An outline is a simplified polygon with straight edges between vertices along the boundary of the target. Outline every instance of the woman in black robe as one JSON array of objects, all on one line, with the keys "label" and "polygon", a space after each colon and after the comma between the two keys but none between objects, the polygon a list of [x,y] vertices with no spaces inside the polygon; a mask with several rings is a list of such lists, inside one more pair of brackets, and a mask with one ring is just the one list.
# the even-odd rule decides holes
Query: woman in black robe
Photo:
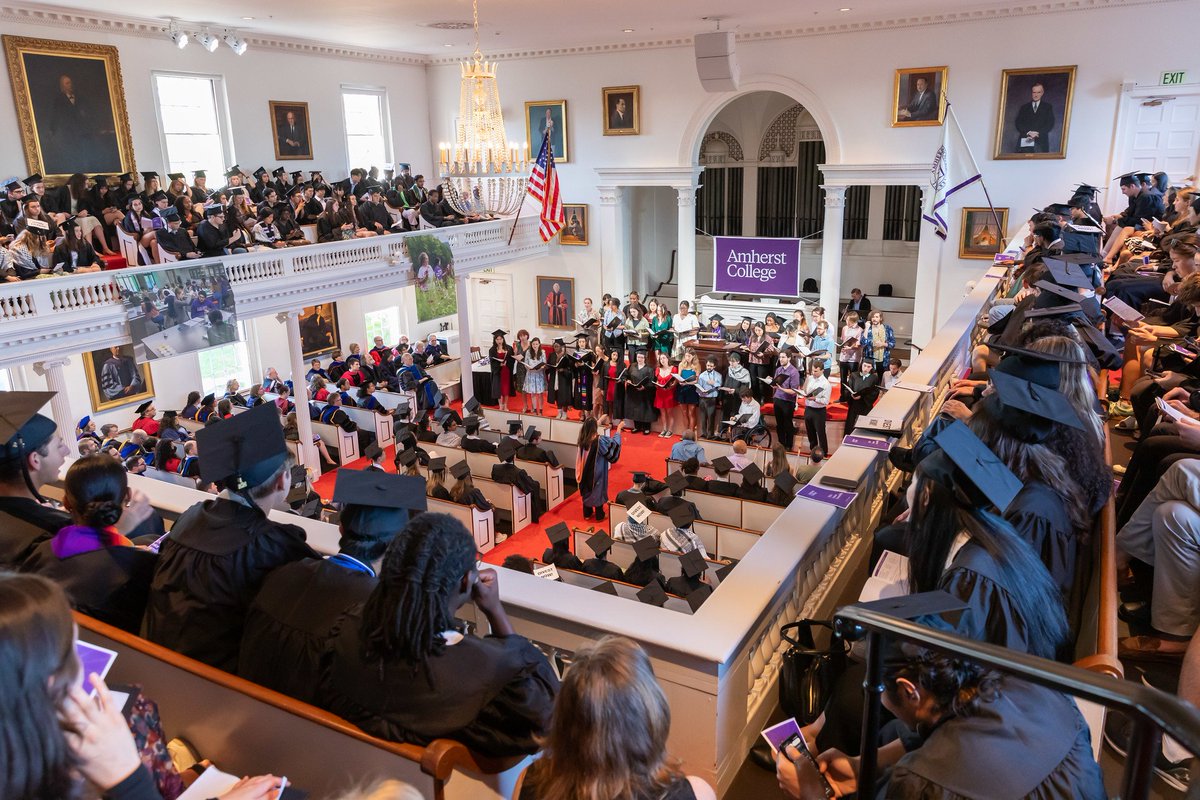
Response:
[{"label": "woman in black robe", "polygon": [[576,349],[572,356],[573,388],[571,398],[571,406],[582,412],[591,412],[595,387],[593,370],[596,362],[595,356],[587,346],[587,336],[583,335],[576,338]]},{"label": "woman in black robe", "polygon": [[130,498],[126,471],[121,462],[104,455],[95,455],[79,459],[68,470],[65,480],[64,503],[73,521],[35,548],[22,570],[40,574],[63,586],[76,610],[132,633],[139,633],[158,553],[136,547],[115,528]]},{"label": "woman in black robe", "polygon": [[[318,694],[321,705],[372,734],[393,741],[425,745],[437,738],[453,738],[480,755],[499,757],[532,754],[539,749],[538,739],[545,734],[559,682],[546,658],[526,638],[516,635],[499,599],[497,572],[477,569],[475,540],[464,526],[449,515],[425,512],[412,520],[390,544],[380,571],[379,582],[367,601],[342,617],[330,640]],[[470,600],[488,618],[491,635],[482,638],[459,632],[455,612]]]},{"label": "woman in black robe", "polygon": [[505,331],[496,329],[493,333],[493,343],[489,350],[489,364],[491,371],[491,384],[492,396],[496,398],[500,409],[504,411],[508,411],[508,399],[511,395],[513,382],[514,360],[512,349],[505,341]]},{"label": "woman in black robe", "polygon": [[567,410],[571,405],[574,391],[573,386],[574,371],[571,356],[567,351],[562,339],[555,339],[548,363],[549,396],[552,398],[557,410],[557,418],[565,420]]},{"label": "woman in black robe", "polygon": [[647,365],[647,353],[644,348],[636,351],[635,359],[627,371],[625,381],[626,388],[625,403],[625,412],[627,417],[634,422],[634,431],[646,434],[650,433],[650,428],[656,417],[653,401],[655,389],[653,382],[653,368]]}]

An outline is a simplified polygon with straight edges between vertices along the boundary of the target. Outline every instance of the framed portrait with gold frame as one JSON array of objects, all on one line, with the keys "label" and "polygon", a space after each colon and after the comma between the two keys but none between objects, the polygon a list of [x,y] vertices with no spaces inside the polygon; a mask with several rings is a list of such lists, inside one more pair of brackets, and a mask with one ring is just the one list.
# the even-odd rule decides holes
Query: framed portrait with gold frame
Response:
[{"label": "framed portrait with gold frame", "polygon": [[308,102],[277,101],[271,100],[269,104],[276,160],[310,160],[314,157],[310,126]]},{"label": "framed portrait with gold frame", "polygon": [[999,160],[1042,159],[1065,159],[1074,88],[1077,66],[1067,66],[1003,70],[993,159]]},{"label": "framed portrait with gold frame", "polygon": [[946,95],[948,80],[948,66],[896,69],[894,83],[894,97],[891,123],[892,127],[938,126],[944,123],[946,108]]},{"label": "framed portrait with gold frame", "polygon": [[63,183],[73,173],[116,175],[136,170],[118,52],[114,46],[4,35],[3,40],[26,165],[30,172],[42,174],[50,183]]},{"label": "framed portrait with gold frame", "polygon": [[551,142],[555,161],[561,163],[569,162],[567,100],[551,100],[549,101],[526,101],[525,106],[525,120],[529,150],[527,156],[530,162],[536,161],[547,128],[551,131]]},{"label": "framed portrait with gold frame", "polygon": [[92,410],[98,412],[142,402],[153,398],[155,394],[150,365],[146,363],[140,364],[135,361],[133,344],[122,344],[83,353],[82,358]]},{"label": "framed portrait with gold frame", "polygon": [[576,246],[585,246],[589,244],[588,218],[588,206],[584,204],[563,204],[565,223],[559,234],[559,241],[561,245]]},{"label": "framed portrait with gold frame", "polygon": [[[960,234],[959,258],[968,259],[992,260],[1002,247],[1008,219],[1009,208],[996,208],[994,216],[991,207],[963,207],[962,212],[962,222]],[[999,230],[997,230],[996,216],[999,216]]]},{"label": "framed portrait with gold frame", "polygon": [[574,280],[569,277],[536,276],[536,299],[538,310],[538,325],[543,328],[572,330],[577,327],[574,320],[575,299]]},{"label": "framed portrait with gold frame", "polygon": [[602,88],[604,123],[603,136],[623,135],[640,135],[640,86],[620,86]]}]

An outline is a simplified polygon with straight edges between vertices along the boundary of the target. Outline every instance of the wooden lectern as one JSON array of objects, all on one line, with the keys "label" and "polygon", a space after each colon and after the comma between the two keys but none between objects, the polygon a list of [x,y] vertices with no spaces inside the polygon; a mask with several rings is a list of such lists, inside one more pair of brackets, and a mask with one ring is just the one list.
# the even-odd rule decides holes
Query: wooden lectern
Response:
[{"label": "wooden lectern", "polygon": [[718,370],[725,374],[728,367],[728,354],[737,350],[740,346],[735,342],[730,342],[719,340],[701,338],[692,345],[698,357],[700,364],[700,370],[703,371],[705,359],[711,357],[716,360]]}]

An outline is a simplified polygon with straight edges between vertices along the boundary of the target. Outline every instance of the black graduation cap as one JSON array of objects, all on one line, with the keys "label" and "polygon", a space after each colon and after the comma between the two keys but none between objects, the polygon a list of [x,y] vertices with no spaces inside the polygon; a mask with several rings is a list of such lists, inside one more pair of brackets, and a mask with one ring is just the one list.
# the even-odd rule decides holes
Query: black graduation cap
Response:
[{"label": "black graduation cap", "polygon": [[[1055,259],[1073,265],[1092,265],[1096,264],[1101,260],[1099,256],[1094,253],[1083,252],[1061,253]],[[1082,288],[1090,288],[1091,284],[1087,286]]]},{"label": "black graduation cap", "polygon": [[516,441],[510,438],[506,438],[499,442],[497,449],[497,455],[500,460],[506,462],[512,459],[518,448]]},{"label": "black graduation cap", "polygon": [[290,173],[293,180],[298,181],[299,177],[303,175],[303,171],[298,170]]},{"label": "black graduation cap", "polygon": [[1090,280],[1083,272],[1077,264],[1064,259],[1044,258],[1043,261],[1050,272],[1055,282],[1064,286],[1087,289],[1093,288]]},{"label": "black graduation cap", "polygon": [[1080,364],[1089,363],[1084,359],[1079,359],[1067,354],[1056,354],[1037,351],[1027,348],[996,342],[987,344],[989,348],[997,350],[1007,355],[1018,356],[1033,362],[1073,363]]},{"label": "black graduation cap", "polygon": [[1018,477],[961,421],[955,420],[934,435],[934,441],[941,449],[922,460],[919,467],[926,476],[948,488],[960,490],[969,501],[980,505],[990,501],[1002,514],[1024,486]]},{"label": "black graduation cap", "polygon": [[451,465],[449,472],[457,480],[462,480],[471,474],[470,468],[468,462],[464,460]]},{"label": "black graduation cap", "polygon": [[1026,310],[1024,314],[1026,319],[1053,317],[1080,313],[1082,309],[1079,303],[1060,303],[1054,294],[1044,294],[1035,299],[1034,308]]},{"label": "black graduation cap", "polygon": [[363,455],[372,461],[383,456],[384,452],[377,443],[373,442],[367,446],[363,452]]},{"label": "black graduation cap", "polygon": [[397,475],[376,470],[352,470],[344,469],[337,472],[333,501],[342,505],[340,522],[355,534],[367,536],[396,533],[408,522],[408,511],[424,511],[427,507],[424,479]]},{"label": "black graduation cap", "polygon": [[601,593],[617,596],[618,593],[614,584],[610,581],[604,581],[590,588],[592,590]]},{"label": "black graduation cap", "polygon": [[680,566],[683,573],[686,577],[693,578],[703,574],[707,568],[707,563],[699,551],[700,550],[690,550],[679,557]]},{"label": "black graduation cap", "polygon": [[496,329],[490,334],[494,337],[499,336],[506,336],[507,332],[501,329]]},{"label": "black graduation cap", "polygon": [[719,473],[726,473],[733,469],[733,463],[724,455],[712,460],[712,467]]},{"label": "black graduation cap", "polygon": [[1000,403],[1006,409],[1015,409],[1051,422],[1056,422],[1082,430],[1084,426],[1070,402],[1064,395],[1055,389],[1046,387],[1012,374],[993,369],[990,377]]},{"label": "black graduation cap", "polygon": [[[131,172],[127,172],[118,176],[117,180],[122,183],[133,180],[133,176]],[[28,186],[28,178],[26,182]]]},{"label": "black graduation cap", "polygon": [[602,557],[611,550],[614,544],[614,540],[607,533],[600,531],[589,537],[586,541],[587,546],[594,552],[597,557]]},{"label": "black graduation cap", "polygon": [[709,322],[714,321],[722,322],[725,318],[721,315],[715,313],[709,317]]},{"label": "black graduation cap", "polygon": [[463,418],[463,423],[464,427],[472,427],[480,424],[481,421],[479,417],[473,414],[469,414]]},{"label": "black graduation cap", "polygon": [[300,185],[294,185],[287,190],[286,196],[289,198],[296,196],[294,195],[302,194],[304,190],[304,186]]},{"label": "black graduation cap", "polygon": [[176,173],[168,173],[168,178],[173,181],[178,180],[183,180],[185,176],[184,177],[184,173],[174,172]]},{"label": "black graduation cap", "polygon": [[34,218],[30,218],[26,220],[26,229],[36,234],[47,236],[49,232],[50,226],[46,221]]},{"label": "black graduation cap", "polygon": [[199,459],[201,477],[205,482],[222,483],[236,491],[260,485],[273,475],[286,460],[288,452],[277,409],[272,404],[263,404],[223,421],[220,425],[204,428],[196,432],[197,447],[203,456]]},{"label": "black graduation cap", "polygon": [[272,176],[277,178],[287,173],[286,168],[281,166],[274,169],[271,173]]},{"label": "black graduation cap", "polygon": [[695,517],[690,504],[681,504],[671,509],[669,516],[673,525],[678,528],[687,528],[694,522]]},{"label": "black graduation cap", "polygon": [[657,557],[659,554],[659,543],[656,537],[652,535],[637,540],[632,544],[636,557],[639,562],[645,562]]},{"label": "black graduation cap", "polygon": [[719,581],[723,582],[732,571],[737,564],[736,560],[731,562],[720,567],[716,570],[716,575]]},{"label": "black graduation cap", "polygon": [[789,494],[794,494],[798,482],[789,470],[783,470],[776,474],[773,480],[775,486],[782,492]]},{"label": "black graduation cap", "polygon": [[206,216],[212,216],[225,213],[225,205],[219,204],[214,204],[205,208],[205,212]]},{"label": "black graduation cap", "polygon": [[743,484],[750,485],[756,485],[761,481],[763,474],[760,468],[755,463],[750,463],[741,470]]},{"label": "black graduation cap", "polygon": [[437,457],[429,459],[428,468],[431,471],[441,471],[446,469],[446,457]]},{"label": "black graduation cap", "polygon": [[464,410],[471,414],[477,414],[481,408],[481,405],[476,397],[472,397],[463,404]]},{"label": "black graduation cap", "polygon": [[553,340],[553,344],[565,346],[565,341],[562,337],[557,337]]},{"label": "black graduation cap", "polygon": [[588,339],[589,335],[586,331],[579,331],[574,334],[575,341]]},{"label": "black graduation cap", "polygon": [[6,443],[0,454],[0,461],[7,462],[19,460],[29,453],[45,445],[55,433],[57,426],[55,421],[37,412],[55,396],[56,392],[34,391],[0,392],[0,438]]},{"label": "black graduation cap", "polygon": [[[927,592],[896,596],[873,601],[855,603],[854,606],[879,612],[896,618],[913,620],[924,617],[954,615],[946,617],[947,622],[960,616],[955,613],[966,609],[967,605],[959,598],[943,590],[934,590]],[[898,655],[903,647],[909,647],[905,644],[898,647],[889,647],[888,650]],[[889,660],[887,655],[884,660]]]},{"label": "black graduation cap", "polygon": [[407,467],[413,465],[417,460],[418,456],[415,449],[408,449],[397,456],[396,460],[399,465]]},{"label": "black graduation cap", "polygon": [[204,396],[201,400],[201,406],[213,404],[215,401],[215,394],[209,394]]},{"label": "black graduation cap", "polygon": [[633,471],[631,474],[631,478],[632,482],[637,483],[643,483],[647,481],[648,477],[647,473],[643,471]]},{"label": "black graduation cap", "polygon": [[1121,186],[1135,182],[1140,182],[1140,175],[1144,174],[1139,171],[1133,171],[1117,176],[1114,180],[1115,182],[1119,182]]},{"label": "black graduation cap", "polygon": [[26,178],[23,182],[28,188],[38,183],[44,182],[44,178],[41,174],[35,173]]},{"label": "black graduation cap", "polygon": [[541,432],[535,427],[531,426],[525,433],[525,437],[527,442],[532,441],[536,437],[541,435]]},{"label": "black graduation cap", "polygon": [[261,166],[254,170],[252,175],[257,178],[267,174],[266,166]]},{"label": "black graduation cap", "polygon": [[229,178],[236,176],[239,176],[243,173],[238,165],[233,165],[235,166],[229,168],[224,174],[224,177]]},{"label": "black graduation cap", "polygon": [[196,170],[192,173],[194,178],[206,178],[206,170]]},{"label": "black graduation cap", "polygon": [[1075,186],[1074,193],[1076,195],[1081,195],[1089,197],[1094,197],[1100,191],[1099,187],[1093,186],[1086,183],[1080,183]]},{"label": "black graduation cap", "polygon": [[670,491],[674,493],[686,490],[688,483],[685,475],[680,471],[672,471],[666,477],[666,483]]},{"label": "black graduation cap", "polygon": [[18,180],[13,179],[4,185],[4,189],[8,192],[12,192],[18,189],[23,188],[23,184]]},{"label": "black graduation cap", "polygon": [[310,177],[314,179],[322,174],[320,170],[310,170],[309,175],[310,173]]},{"label": "black graduation cap", "polygon": [[570,536],[570,530],[568,526],[565,522],[560,522],[551,526],[545,530],[545,534],[552,545],[567,540]]},{"label": "black graduation cap", "polygon": [[511,419],[507,421],[509,433],[515,435],[523,425],[523,421],[519,419]]},{"label": "black graduation cap", "polygon": [[141,415],[153,405],[153,401],[146,401],[136,407],[135,413]]},{"label": "black graduation cap", "polygon": [[1077,303],[1081,299],[1081,295],[1073,289],[1064,287],[1046,280],[1039,280],[1034,285],[1040,289],[1058,296],[1069,302]]},{"label": "black graduation cap", "polygon": [[685,599],[694,614],[713,592],[713,588],[706,584],[702,584],[687,595]]},{"label": "black graduation cap", "polygon": [[167,200],[168,196],[165,191],[160,190],[150,195],[148,199],[152,203],[156,203],[162,200]]},{"label": "black graduation cap", "polygon": [[1069,204],[1056,202],[1048,205],[1042,210],[1043,212],[1060,216],[1069,216],[1070,214],[1071,208]]},{"label": "black graduation cap", "polygon": [[228,193],[230,197],[238,196],[246,194],[246,190],[240,186],[230,187]]},{"label": "black graduation cap", "polygon": [[636,597],[643,603],[660,607],[664,605],[669,598],[657,581],[652,580],[643,588],[637,592]]}]

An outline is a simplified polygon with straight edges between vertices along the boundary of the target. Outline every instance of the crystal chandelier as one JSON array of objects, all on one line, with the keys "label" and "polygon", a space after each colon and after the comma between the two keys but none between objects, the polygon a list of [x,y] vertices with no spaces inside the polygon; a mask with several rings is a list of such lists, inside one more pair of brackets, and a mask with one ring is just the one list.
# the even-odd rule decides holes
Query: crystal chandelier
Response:
[{"label": "crystal chandelier", "polygon": [[458,212],[470,216],[513,215],[517,210],[527,187],[525,148],[506,140],[496,75],[496,64],[483,61],[479,43],[478,0],[473,0],[475,47],[471,62],[461,62],[460,104],[454,144],[441,144],[439,156],[440,174],[446,199]]}]

